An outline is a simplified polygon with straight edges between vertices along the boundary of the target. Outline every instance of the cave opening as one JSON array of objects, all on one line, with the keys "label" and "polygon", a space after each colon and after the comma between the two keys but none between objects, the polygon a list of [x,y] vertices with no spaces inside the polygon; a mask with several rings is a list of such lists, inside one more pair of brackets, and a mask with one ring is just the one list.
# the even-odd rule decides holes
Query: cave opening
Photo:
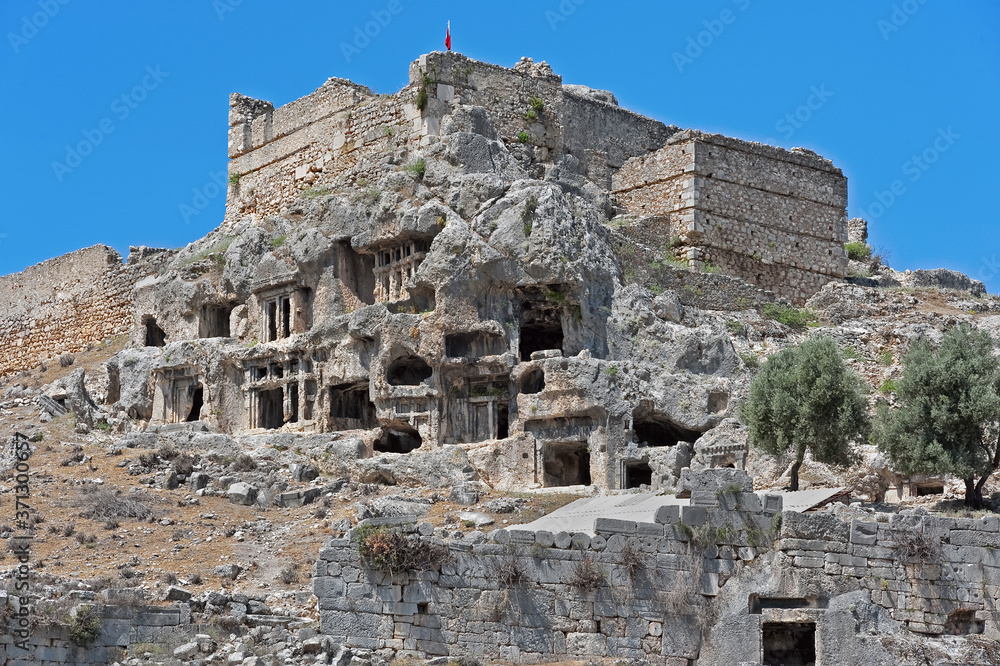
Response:
[{"label": "cave opening", "polygon": [[192,403],[191,408],[185,420],[187,422],[194,422],[200,420],[200,415],[204,402],[204,391],[202,386],[198,385],[194,390],[192,396]]},{"label": "cave opening", "polygon": [[524,374],[520,377],[519,386],[519,391],[523,394],[537,394],[544,390],[545,386],[544,371],[540,368],[536,368]]},{"label": "cave opening", "polygon": [[422,439],[416,429],[412,428],[396,426],[392,428],[385,428],[381,437],[375,441],[373,448],[376,452],[389,453],[408,453],[422,446]]},{"label": "cave opening", "polygon": [[563,351],[564,335],[561,315],[559,309],[548,307],[526,307],[522,314],[519,349],[521,361],[530,361],[532,353],[544,350],[556,350]]},{"label": "cave opening", "polygon": [[815,623],[791,623],[765,622],[763,626],[763,665],[768,666],[812,666],[816,661],[815,636]]},{"label": "cave opening", "polygon": [[165,347],[166,334],[157,323],[155,318],[150,317],[145,320],[145,347]]},{"label": "cave opening", "polygon": [[636,441],[641,444],[652,447],[674,446],[680,442],[694,443],[701,436],[701,432],[684,428],[676,424],[663,414],[652,410],[637,408],[633,414],[633,429]]},{"label": "cave opening", "polygon": [[503,354],[507,349],[506,341],[503,336],[493,333],[482,331],[449,334],[445,336],[446,357],[459,357],[476,358]]},{"label": "cave opening", "polygon": [[590,461],[590,455],[588,446],[586,442],[547,442],[543,449],[543,486],[548,487],[554,487],[578,485],[591,486]]},{"label": "cave opening", "polygon": [[389,367],[387,374],[387,379],[390,384],[394,386],[399,386],[404,385],[415,386],[420,384],[431,377],[433,371],[427,363],[421,358],[414,356],[407,356],[395,360]]}]

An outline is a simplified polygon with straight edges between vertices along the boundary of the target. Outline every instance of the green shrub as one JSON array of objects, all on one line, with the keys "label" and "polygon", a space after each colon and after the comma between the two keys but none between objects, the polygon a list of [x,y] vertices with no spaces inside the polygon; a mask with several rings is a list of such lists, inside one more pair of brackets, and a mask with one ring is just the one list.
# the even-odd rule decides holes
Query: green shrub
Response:
[{"label": "green shrub", "polygon": [[814,313],[807,309],[799,309],[789,306],[769,303],[764,305],[763,310],[764,315],[782,324],[794,329],[804,329],[816,320]]},{"label": "green shrub", "polygon": [[284,245],[287,239],[287,235],[283,235],[278,237],[271,240],[270,245],[275,249],[279,248]]},{"label": "green shrub", "polygon": [[100,635],[102,628],[101,617],[95,612],[91,606],[82,606],[77,611],[75,615],[69,620],[68,624],[69,634],[71,639],[76,645],[84,646],[94,641]]},{"label": "green shrub", "polygon": [[426,163],[425,159],[421,158],[404,167],[406,171],[412,174],[420,180],[424,177],[426,170]]},{"label": "green shrub", "polygon": [[884,366],[891,366],[893,362],[893,356],[892,351],[887,349],[880,353],[878,357],[879,363]]},{"label": "green shrub", "polygon": [[898,391],[898,383],[891,379],[886,379],[881,385],[879,389],[882,393],[886,394]]},{"label": "green shrub", "polygon": [[228,176],[228,181],[231,185],[238,186],[242,175],[240,172],[234,172]]},{"label": "green shrub", "polygon": [[538,113],[533,109],[529,109],[523,116],[526,121],[530,122],[534,122],[538,120]]},{"label": "green shrub", "polygon": [[311,186],[303,188],[302,195],[307,198],[316,198],[328,195],[332,192],[328,187],[312,187]]},{"label": "green shrub", "polygon": [[356,529],[352,537],[364,562],[373,569],[394,575],[409,570],[437,570],[448,558],[448,549],[422,540],[418,535],[409,535],[381,526],[364,526]]},{"label": "green shrub", "polygon": [[748,368],[753,369],[757,369],[760,367],[761,363],[760,357],[756,354],[752,352],[741,352],[739,355]]},{"label": "green shrub", "polygon": [[521,131],[518,135],[518,141],[521,143],[528,143],[530,140],[530,134],[526,131]]},{"label": "green shrub", "polygon": [[844,246],[847,251],[849,259],[857,261],[866,261],[870,259],[872,255],[873,249],[871,246],[863,242],[858,241],[848,243]]},{"label": "green shrub", "polygon": [[521,220],[523,224],[524,237],[530,236],[533,226],[533,222],[538,204],[537,196],[531,195],[526,199],[524,207],[521,214]]},{"label": "green shrub", "polygon": [[530,100],[531,109],[537,113],[539,113],[543,111],[545,105],[544,100],[538,97],[532,97]]}]

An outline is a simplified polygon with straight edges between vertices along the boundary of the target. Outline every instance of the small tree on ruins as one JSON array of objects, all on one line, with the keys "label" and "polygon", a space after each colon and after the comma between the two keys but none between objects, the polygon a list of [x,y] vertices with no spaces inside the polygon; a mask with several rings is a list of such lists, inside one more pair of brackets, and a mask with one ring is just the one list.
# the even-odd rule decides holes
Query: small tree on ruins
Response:
[{"label": "small tree on ruins", "polygon": [[816,461],[828,464],[847,465],[852,461],[851,441],[866,439],[870,426],[863,383],[845,363],[834,341],[828,337],[817,337],[773,355],[764,364],[751,384],[748,398],[742,408],[741,415],[748,428],[749,439],[754,446],[775,457],[794,449],[795,459],[791,468],[790,490],[798,490],[798,475],[807,449]]},{"label": "small tree on ruins", "polygon": [[948,330],[936,352],[926,340],[917,341],[903,360],[903,377],[896,392],[900,406],[891,410],[884,404],[879,406],[874,440],[891,461],[896,470],[905,474],[955,475],[965,481],[965,504],[967,508],[983,508],[982,489],[991,474],[1000,467],[1000,428],[1000,360],[994,355],[994,342],[989,333],[963,325]]}]

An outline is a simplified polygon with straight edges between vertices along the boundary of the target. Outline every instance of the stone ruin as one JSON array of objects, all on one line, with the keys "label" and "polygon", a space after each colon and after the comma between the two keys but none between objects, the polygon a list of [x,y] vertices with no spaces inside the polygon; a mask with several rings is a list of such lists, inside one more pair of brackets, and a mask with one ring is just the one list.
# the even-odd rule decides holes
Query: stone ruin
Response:
[{"label": "stone ruin", "polygon": [[[145,439],[182,433],[257,447],[275,436],[334,442],[339,452],[362,461],[406,456],[446,464],[434,452],[461,451],[468,465],[459,473],[497,489],[554,488],[690,493],[690,504],[657,512],[645,522],[605,520],[577,534],[512,529],[447,541],[406,519],[387,522],[449,550],[449,564],[430,573],[385,575],[365,568],[349,535],[332,539],[320,554],[315,583],[324,631],[359,647],[440,655],[473,653],[513,663],[559,656],[644,658],[656,663],[839,663],[837,641],[864,663],[891,663],[891,652],[858,632],[997,633],[998,566],[989,558],[998,525],[914,517],[888,526],[864,516],[819,519],[780,510],[780,501],[755,495],[746,475],[746,439],[732,438],[746,368],[726,331],[693,318],[693,306],[732,311],[768,303],[799,304],[847,276],[847,179],[831,162],[806,149],[787,150],[666,125],[621,108],[609,92],[565,84],[546,64],[524,59],[511,70],[450,53],[431,53],[410,64],[409,84],[390,96],[338,78],[284,107],[233,94],[229,114],[230,183],[225,219],[210,235],[176,251],[135,248],[124,267],[108,248],[91,248],[4,278],[4,311],[25,313],[3,321],[0,372],[36,366],[45,348],[30,341],[49,311],[64,313],[66,295],[81,307],[52,318],[47,332],[73,351],[114,335],[128,335],[130,345],[107,365],[107,423]],[[929,535],[941,557],[920,565],[893,549],[904,526]],[[573,593],[569,566],[585,559],[605,567],[608,585],[584,594]],[[502,589],[490,572],[504,556],[521,560],[533,590]],[[622,552],[637,550],[649,580],[632,595]],[[85,279],[56,290],[68,261],[89,261]],[[776,549],[765,548],[763,534],[781,538]],[[485,616],[464,616],[473,605]]]}]

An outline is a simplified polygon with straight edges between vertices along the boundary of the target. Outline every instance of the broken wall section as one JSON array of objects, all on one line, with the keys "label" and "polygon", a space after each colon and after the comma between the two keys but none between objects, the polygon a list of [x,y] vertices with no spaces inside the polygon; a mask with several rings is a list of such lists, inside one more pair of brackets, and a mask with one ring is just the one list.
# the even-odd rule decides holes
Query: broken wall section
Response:
[{"label": "broken wall section", "polygon": [[173,253],[151,254],[144,247],[125,265],[117,251],[105,245],[95,245],[38,264],[18,273],[0,277],[0,310],[4,315],[0,322],[0,375],[29,369],[61,352],[78,352],[93,344],[130,333],[133,326],[132,304],[134,287],[137,281],[153,272]]},{"label": "broken wall section", "polygon": [[847,241],[847,182],[842,172],[820,156],[800,148],[792,151],[690,130],[672,136],[666,147],[654,155],[629,161],[613,178],[613,189],[618,200],[636,215],[668,218],[671,237],[677,237],[678,252],[689,260],[708,263],[742,279],[800,304],[830,281],[846,277],[847,259],[843,246]]}]

